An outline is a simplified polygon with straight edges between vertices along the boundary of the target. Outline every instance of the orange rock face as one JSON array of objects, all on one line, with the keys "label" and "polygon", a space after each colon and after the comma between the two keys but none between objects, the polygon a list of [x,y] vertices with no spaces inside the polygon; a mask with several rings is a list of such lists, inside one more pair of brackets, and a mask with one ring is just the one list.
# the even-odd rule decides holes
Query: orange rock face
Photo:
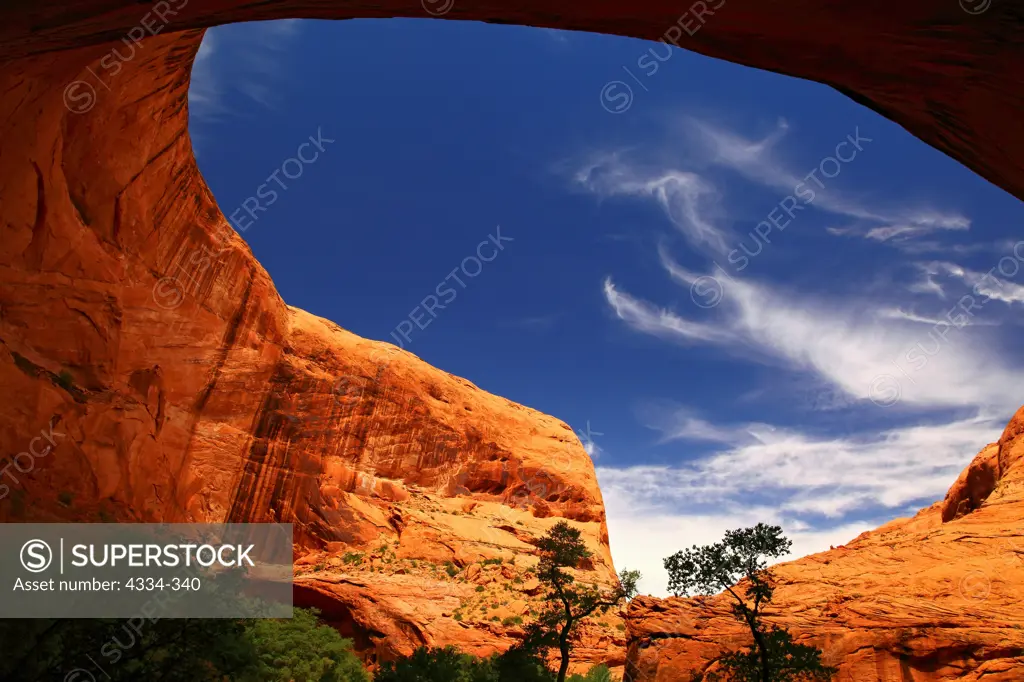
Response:
[{"label": "orange rock face", "polygon": [[[797,640],[822,648],[827,662],[840,668],[836,682],[943,682],[951,680],[1002,682],[1024,680],[1024,491],[1024,408],[1019,410],[997,443],[985,447],[952,487],[944,500],[924,509],[912,518],[895,520],[840,547],[775,567],[779,587],[767,620],[787,627]],[[689,670],[707,670],[724,651],[749,645],[749,634],[728,614],[729,601],[720,595],[707,599],[658,599],[642,596],[631,603],[627,616],[629,647],[626,679],[632,682],[665,682],[689,679]]]},{"label": "orange rock face", "polygon": [[[508,646],[537,607],[536,580],[528,594],[534,539],[561,518],[580,526],[596,557],[580,578],[606,584],[614,580],[603,507],[592,463],[569,426],[557,420],[482,391],[388,344],[365,341],[324,320],[285,305],[267,274],[222,216],[195,167],[187,131],[188,66],[200,42],[200,31],[150,37],[97,98],[89,115],[75,115],[64,106],[63,80],[74,79],[105,50],[69,52],[8,64],[0,72],[2,139],[0,150],[0,386],[0,451],[6,455],[0,521],[287,521],[296,524],[296,554],[303,563],[296,602],[319,605],[339,628],[353,635],[369,661],[408,652],[420,644],[455,644],[482,655]],[[579,665],[600,661],[622,665],[624,638],[620,619],[590,623]],[[480,561],[506,561],[500,579]],[[387,555],[373,557],[386,542]]]}]

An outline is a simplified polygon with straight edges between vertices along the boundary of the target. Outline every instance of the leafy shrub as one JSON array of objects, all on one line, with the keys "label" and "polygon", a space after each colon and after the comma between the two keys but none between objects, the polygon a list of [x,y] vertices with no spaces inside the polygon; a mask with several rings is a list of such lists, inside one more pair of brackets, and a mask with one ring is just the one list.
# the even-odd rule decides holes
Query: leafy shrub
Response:
[{"label": "leafy shrub", "polygon": [[462,653],[452,646],[441,648],[419,648],[412,655],[393,661],[382,662],[374,677],[374,682],[491,682],[494,678],[488,662],[484,662]]},{"label": "leafy shrub", "polygon": [[0,639],[5,657],[0,658],[0,681],[17,682],[58,679],[53,673],[82,666],[83,651],[101,652],[106,662],[104,678],[107,682],[136,682],[140,680],[163,680],[167,682],[287,682],[294,681],[339,682],[369,682],[369,677],[352,648],[351,641],[342,638],[336,629],[319,624],[317,611],[296,608],[291,619],[160,619],[146,624],[140,631],[128,630],[124,619],[68,619],[0,620]]},{"label": "leafy shrub", "polygon": [[[382,663],[374,678],[374,682],[554,682],[554,676],[535,654],[520,648],[513,648],[501,654],[496,654],[486,659],[480,659],[460,652],[453,646],[442,648],[420,648],[410,656],[391,662]],[[605,682],[600,677],[586,682]]]},{"label": "leafy shrub", "polygon": [[237,678],[246,682],[289,682],[295,680],[307,680],[321,682],[369,682],[369,677],[357,656],[353,653],[351,641],[345,639],[333,628],[319,623],[316,609],[295,609],[291,619],[259,619],[252,621],[247,630],[248,638],[258,653],[258,661],[252,674]]},{"label": "leafy shrub", "polygon": [[605,665],[601,664],[589,669],[585,675],[574,674],[567,678],[567,682],[612,682],[611,672]]},{"label": "leafy shrub", "polygon": [[59,386],[67,390],[73,387],[73,376],[67,369],[62,369],[57,375],[56,382]]}]

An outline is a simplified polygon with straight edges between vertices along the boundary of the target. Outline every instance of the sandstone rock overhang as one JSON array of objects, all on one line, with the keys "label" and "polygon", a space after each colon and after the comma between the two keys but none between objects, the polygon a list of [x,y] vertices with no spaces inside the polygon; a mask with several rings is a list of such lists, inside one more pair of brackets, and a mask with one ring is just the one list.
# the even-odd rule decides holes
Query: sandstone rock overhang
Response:
[{"label": "sandstone rock overhang", "polygon": [[[18,460],[19,484],[0,505],[0,520],[253,520],[299,518],[302,544],[377,542],[375,527],[395,535],[409,528],[409,514],[438,514],[433,496],[408,512],[407,477],[395,474],[407,460],[432,486],[449,475],[483,503],[504,511],[524,488],[522,474],[503,478],[503,457],[531,476],[523,448],[501,447],[504,426],[487,435],[460,423],[457,440],[481,455],[459,462],[448,445],[445,412],[432,390],[407,392],[431,407],[405,421],[408,431],[380,429],[412,371],[378,387],[369,413],[338,414],[337,381],[355,372],[356,381],[376,377],[373,357],[338,350],[342,331],[286,306],[260,263],[228,224],[197,168],[187,129],[190,69],[206,27],[232,22],[284,18],[425,17],[451,5],[444,18],[520,24],[670,40],[697,52],[830,85],[895,122],[1014,195],[1024,198],[1024,67],[1024,7],[1010,2],[792,0],[783,4],[756,0],[551,2],[547,0],[341,3],[336,0],[253,2],[249,0],[18,0],[0,5],[0,387],[0,454],[23,453],[42,433],[55,438],[50,455]],[[543,491],[542,516],[533,515],[534,534],[559,516],[585,523],[601,555],[600,574],[612,578],[602,507],[590,464],[577,441],[574,455],[589,484],[573,488],[570,476],[546,478],[525,491]],[[953,525],[993,502],[991,463],[982,463],[949,500]],[[414,621],[416,607],[395,599],[378,619],[363,608],[358,633],[372,642],[380,625]],[[347,583],[342,596],[332,587],[339,618],[360,607],[364,595]],[[410,546],[423,555],[444,545],[424,530]],[[500,540],[516,547],[531,529],[511,524]],[[505,635],[473,628],[481,651]],[[617,635],[600,632],[591,639],[596,657]],[[425,429],[436,435],[428,452],[419,452]],[[407,592],[403,577],[394,579],[395,595]],[[308,582],[324,595],[324,581],[314,576]],[[527,425],[522,438],[544,440]],[[379,484],[361,490],[366,472]],[[345,451],[323,456],[325,446]]]},{"label": "sandstone rock overhang", "polygon": [[[105,51],[94,47],[113,45],[143,26],[166,34],[234,22],[288,18],[347,19],[365,17],[431,17],[527,25],[614,34],[669,42],[707,55],[827,84],[888,118],[1016,196],[1024,198],[1024,127],[1019,125],[1024,108],[1024,5],[1008,0],[909,0],[897,3],[880,0],[866,0],[853,4],[836,1],[804,0],[777,3],[760,0],[641,0],[626,4],[613,0],[585,2],[446,0],[383,0],[355,5],[328,0],[296,0],[257,4],[246,0],[165,0],[148,4],[130,0],[37,0],[5,4],[0,10],[0,59],[13,61],[32,56],[45,60],[55,51],[78,50],[82,67]],[[176,67],[187,75],[190,58],[185,54]]]}]

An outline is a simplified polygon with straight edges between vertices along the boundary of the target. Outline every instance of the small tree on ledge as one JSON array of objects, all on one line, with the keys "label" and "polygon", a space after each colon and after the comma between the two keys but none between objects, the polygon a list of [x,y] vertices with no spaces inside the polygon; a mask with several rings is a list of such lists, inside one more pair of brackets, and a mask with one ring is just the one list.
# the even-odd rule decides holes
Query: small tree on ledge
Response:
[{"label": "small tree on ledge", "polygon": [[[780,558],[789,552],[792,543],[782,535],[782,528],[761,523],[751,528],[727,531],[722,542],[681,551],[665,559],[664,565],[669,574],[669,588],[676,596],[713,595],[726,590],[733,598],[732,611],[734,617],[749,628],[754,642],[748,649],[728,653],[718,661],[722,672],[695,673],[691,682],[828,682],[839,671],[822,663],[820,650],[811,646],[795,643],[787,630],[763,622],[763,608],[773,600],[775,582],[767,566],[767,558]],[[741,579],[747,582],[741,594],[738,590]]]},{"label": "small tree on ledge", "polygon": [[581,537],[581,531],[564,521],[558,521],[537,544],[541,557],[537,572],[538,581],[547,588],[545,608],[527,634],[526,647],[544,648],[557,646],[560,656],[560,664],[556,682],[565,682],[573,641],[582,619],[595,614],[603,614],[611,608],[636,595],[640,572],[622,569],[617,586],[611,589],[603,589],[594,584],[581,586],[566,569],[575,569],[592,556]]}]

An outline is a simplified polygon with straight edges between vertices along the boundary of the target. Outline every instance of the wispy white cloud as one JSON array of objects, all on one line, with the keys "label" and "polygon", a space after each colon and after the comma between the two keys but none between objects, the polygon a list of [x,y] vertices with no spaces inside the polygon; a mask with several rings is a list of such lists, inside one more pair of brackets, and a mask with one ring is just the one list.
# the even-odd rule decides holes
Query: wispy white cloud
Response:
[{"label": "wispy white cloud", "polygon": [[286,72],[281,63],[284,53],[300,32],[300,20],[288,20],[255,22],[214,28],[207,30],[193,66],[189,96],[190,114],[200,119],[216,119],[240,113],[247,102],[266,107],[273,107],[277,99],[275,95]]},{"label": "wispy white cloud", "polygon": [[[998,255],[1011,252],[1015,245],[1013,240],[982,241],[970,243],[951,243],[934,239],[915,239],[899,241],[898,245],[901,251],[910,255],[941,254],[946,258],[972,256],[978,254]],[[835,234],[834,227],[828,230]]]},{"label": "wispy white cloud", "polygon": [[691,410],[679,407],[667,408],[655,405],[645,409],[644,420],[647,426],[662,433],[661,444],[678,440],[688,440],[733,445],[749,440],[753,437],[743,428],[726,428],[720,427],[698,416]]},{"label": "wispy white cloud", "polygon": [[[961,281],[970,288],[972,292],[984,301],[991,299],[1010,305],[1017,303],[1024,303],[1024,286],[1000,277],[1000,274],[1024,278],[1024,252],[1019,247],[1016,252],[1011,249],[1006,255],[987,272],[981,272],[969,269],[956,264],[945,262],[936,262],[921,264],[920,268],[931,276],[942,274]],[[1017,258],[1017,251],[1021,257]]]},{"label": "wispy white cloud", "polygon": [[[829,410],[871,400],[880,406],[893,404],[877,394],[879,378],[899,380],[898,407],[885,415],[905,425],[868,436],[828,436],[758,423],[722,424],[678,406],[644,411],[643,422],[659,432],[662,447],[696,444],[709,455],[670,465],[639,465],[623,468],[599,467],[598,474],[608,512],[613,554],[618,564],[645,572],[644,590],[661,595],[667,580],[660,561],[677,548],[719,540],[725,530],[767,521],[780,524],[794,541],[794,557],[829,548],[921,503],[941,498],[956,476],[985,443],[997,438],[1010,409],[1017,406],[1024,369],[1002,351],[996,321],[944,309],[937,311],[898,288],[859,290],[847,294],[800,290],[716,270],[686,267],[673,259],[664,244],[659,249],[660,264],[671,280],[689,290],[698,306],[681,312],[632,295],[609,276],[601,288],[611,313],[633,330],[677,343],[715,347],[744,363],[765,363],[791,372],[801,385],[809,384],[826,396]],[[704,121],[686,120],[691,143],[670,166],[644,166],[636,149],[600,155],[574,177],[578,184],[601,197],[628,196],[653,200],[690,244],[711,261],[735,243],[723,191],[711,182],[710,165],[728,169],[757,184],[791,194],[804,179],[778,152],[790,128],[784,121],[762,138],[748,138]],[[888,244],[942,246],[938,236],[968,231],[972,222],[959,213],[851,196],[832,181],[825,190],[815,187],[814,207],[841,217],[848,226],[829,228],[829,232]],[[978,287],[978,273],[940,263],[917,264],[920,278],[909,286],[913,292],[958,300],[950,279]],[[1024,299],[1024,289],[988,279],[986,284],[999,290],[984,295],[1009,304]],[[692,292],[713,278],[722,295],[709,306]]]},{"label": "wispy white cloud", "polygon": [[697,461],[670,466],[599,467],[598,476],[607,509],[612,550],[616,565],[640,569],[645,574],[644,591],[663,595],[668,581],[661,563],[665,556],[685,547],[720,540],[725,530],[748,526],[763,521],[780,524],[794,543],[791,558],[829,549],[829,545],[840,545],[897,514],[906,514],[910,506],[941,499],[959,472],[985,444],[998,438],[1003,421],[982,417],[935,425],[920,425],[889,430],[869,437],[816,438],[800,432],[757,424],[715,425],[700,419],[688,410],[680,410],[676,422],[660,420],[666,439],[693,438],[721,443],[726,447]]},{"label": "wispy white cloud", "polygon": [[[879,317],[897,320],[902,320],[932,326],[946,325],[947,326],[954,324],[948,317],[931,316],[926,314],[920,314],[910,311],[906,311],[901,308],[880,308],[878,312]],[[973,319],[971,325],[994,326],[998,324],[997,320]]]},{"label": "wispy white cloud", "polygon": [[[775,151],[788,132],[790,126],[781,120],[775,129],[760,139],[752,139],[703,120],[686,118],[683,125],[688,137],[702,147],[706,162],[727,168],[760,185],[792,194],[797,186],[803,184],[814,191],[813,205],[822,210],[858,220],[858,224],[843,228],[831,228],[830,233],[840,235],[855,235],[878,241],[887,241],[899,237],[904,239],[944,230],[968,230],[971,224],[968,218],[958,213],[940,211],[930,208],[884,207],[878,199],[854,198],[836,187],[837,182],[817,176],[821,186],[808,179],[808,174],[818,168],[818,162],[799,173],[793,170],[794,164],[784,163]],[[832,150],[825,150],[826,155],[832,155]],[[870,145],[870,137],[867,141],[860,144]]]},{"label": "wispy white cloud", "polygon": [[659,309],[652,305],[621,292],[608,277],[603,284],[603,292],[607,301],[618,318],[625,322],[636,330],[673,340],[685,340],[723,343],[737,341],[737,336],[727,330],[714,325],[690,321],[668,310]]},{"label": "wispy white cloud", "polygon": [[[854,400],[876,400],[879,376],[898,376],[914,371],[900,386],[900,404],[911,406],[981,408],[1016,404],[1024,372],[999,354],[991,340],[973,328],[968,343],[963,329],[955,327],[941,334],[901,320],[879,316],[877,303],[850,299],[830,300],[805,291],[789,293],[767,285],[739,279],[723,280],[723,295],[714,317],[706,322],[698,322],[629,295],[607,279],[602,290],[613,313],[637,331],[680,342],[717,345],[749,360],[771,359],[825,381]],[[663,263],[672,278],[685,286],[693,286],[699,276],[675,263],[663,253]]]},{"label": "wispy white cloud", "polygon": [[604,197],[620,195],[652,198],[657,202],[673,225],[697,248],[715,253],[726,253],[728,247],[725,229],[714,224],[713,214],[718,206],[719,197],[714,187],[696,173],[676,170],[645,171],[622,161],[619,154],[608,154],[586,166],[575,175],[576,182],[586,189]]}]

